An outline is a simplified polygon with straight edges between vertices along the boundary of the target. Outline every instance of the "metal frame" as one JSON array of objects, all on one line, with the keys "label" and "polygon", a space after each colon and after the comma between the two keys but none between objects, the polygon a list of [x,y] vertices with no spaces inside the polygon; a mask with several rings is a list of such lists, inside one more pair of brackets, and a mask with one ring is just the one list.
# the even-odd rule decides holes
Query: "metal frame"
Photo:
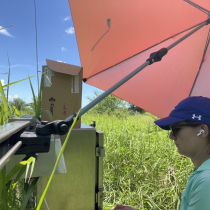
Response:
[{"label": "metal frame", "polygon": [[4,155],[0,160],[0,170],[5,166],[7,162],[17,151],[20,147],[21,147],[22,143],[23,142],[19,141]]},{"label": "metal frame", "polygon": [[8,139],[13,135],[19,132],[27,127],[30,123],[29,121],[24,121],[26,122],[14,122],[10,123],[0,126],[0,170],[5,166],[7,162],[18,150],[22,145],[22,142],[20,141],[13,145],[9,145],[9,143]]}]

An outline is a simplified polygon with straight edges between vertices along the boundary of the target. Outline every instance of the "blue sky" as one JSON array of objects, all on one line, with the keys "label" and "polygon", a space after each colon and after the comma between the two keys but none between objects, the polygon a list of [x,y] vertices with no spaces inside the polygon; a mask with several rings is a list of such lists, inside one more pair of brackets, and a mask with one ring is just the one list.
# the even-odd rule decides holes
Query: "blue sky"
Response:
[{"label": "blue sky", "polygon": [[[13,24],[14,25],[0,31],[0,41],[1,45],[0,50],[0,79],[5,81],[3,83],[7,85],[8,75],[3,73],[8,72],[8,63],[7,52],[9,56],[11,68],[10,82],[14,82],[28,77],[28,72],[31,76],[36,74],[37,70],[36,53],[36,43],[35,20],[34,0],[29,0],[25,1],[21,0],[16,1],[12,0],[8,0],[6,1],[1,1],[0,5],[1,9],[0,18],[0,28]],[[38,52],[38,69],[42,70],[42,65],[46,65],[46,59],[57,60],[71,64],[81,66],[79,55],[74,28],[69,5],[68,0],[53,1],[51,0],[36,0],[37,30]],[[28,80],[12,86],[9,88],[10,101],[14,97],[18,97],[27,102],[31,102],[32,95]],[[95,88],[89,85],[83,83],[82,106],[88,104],[87,96],[91,96]],[[33,78],[32,82],[37,95],[37,78]]]}]

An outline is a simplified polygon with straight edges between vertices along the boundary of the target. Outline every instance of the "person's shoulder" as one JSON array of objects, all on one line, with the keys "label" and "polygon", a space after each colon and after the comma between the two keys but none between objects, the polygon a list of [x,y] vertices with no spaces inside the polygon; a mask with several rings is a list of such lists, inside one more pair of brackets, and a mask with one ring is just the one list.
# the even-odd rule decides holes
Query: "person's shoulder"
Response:
[{"label": "person's shoulder", "polygon": [[[205,171],[200,171],[197,175],[193,181],[190,191],[191,201],[193,207],[196,207],[193,205],[207,206],[207,208],[201,208],[204,209],[209,209],[210,203],[209,195],[210,189],[210,170],[203,170]],[[200,208],[192,208],[195,209],[202,209]],[[197,203],[197,204],[194,203],[198,202]],[[190,207],[189,209],[191,209]]]},{"label": "person's shoulder", "polygon": [[198,177],[203,178],[210,179],[210,169],[206,170],[204,170],[199,173],[198,176]]},{"label": "person's shoulder", "polygon": [[208,170],[200,171],[195,178],[193,182],[194,187],[195,186],[198,185],[202,185],[207,187],[208,185],[210,188],[210,169]]}]

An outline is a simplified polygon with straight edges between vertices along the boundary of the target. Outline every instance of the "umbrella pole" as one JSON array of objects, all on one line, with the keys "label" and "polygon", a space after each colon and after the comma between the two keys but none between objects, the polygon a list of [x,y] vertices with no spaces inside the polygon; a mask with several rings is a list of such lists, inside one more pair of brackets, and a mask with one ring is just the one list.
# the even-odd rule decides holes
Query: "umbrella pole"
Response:
[{"label": "umbrella pole", "polygon": [[153,64],[151,63],[157,62],[161,60],[163,56],[167,54],[168,50],[172,49],[174,47],[181,42],[194,33],[204,26],[210,23],[210,18],[202,23],[197,27],[193,30],[178,40],[166,48],[163,48],[160,50],[151,54],[149,59],[143,64],[128,75],[120,81],[113,86],[98,97],[83,108],[81,110],[79,114],[79,116],[81,116],[89,110],[106,97],[118,88],[135,75],[147,66]]},{"label": "umbrella pole", "polygon": [[204,26],[209,24],[210,22],[210,17],[208,20],[204,22],[199,26],[197,27],[193,30],[178,40],[166,48],[169,50],[178,44],[191,35],[197,31]]},{"label": "umbrella pole", "polygon": [[81,110],[79,114],[79,116],[81,116],[85,113],[90,109],[93,107],[102,100],[109,95],[118,88],[131,78],[134,76],[147,66],[151,64],[149,63],[151,62],[147,61],[146,62],[132,72],[117,83],[113,86],[103,93],[98,97],[83,108]]}]

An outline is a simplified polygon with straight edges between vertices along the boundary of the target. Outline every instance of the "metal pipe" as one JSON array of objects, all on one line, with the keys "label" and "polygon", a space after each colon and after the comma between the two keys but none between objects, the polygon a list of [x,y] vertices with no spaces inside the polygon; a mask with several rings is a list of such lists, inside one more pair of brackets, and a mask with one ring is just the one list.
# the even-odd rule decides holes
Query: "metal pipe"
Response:
[{"label": "metal pipe", "polygon": [[210,11],[209,11],[202,7],[194,3],[189,0],[183,0],[186,2],[198,9],[203,12],[207,14],[209,14],[210,12]]},{"label": "metal pipe", "polygon": [[204,26],[207,25],[208,22],[207,21],[209,20],[205,21],[200,25],[190,32],[175,42],[166,48],[169,50],[181,42],[194,33]]},{"label": "metal pipe", "polygon": [[14,25],[12,24],[9,25],[1,28],[0,29],[0,30],[4,30],[4,29],[9,27]]},{"label": "metal pipe", "polygon": [[9,158],[10,160],[11,156],[13,156],[20,147],[21,147],[22,143],[23,142],[19,141],[4,155],[0,160],[0,170],[5,166]]}]

